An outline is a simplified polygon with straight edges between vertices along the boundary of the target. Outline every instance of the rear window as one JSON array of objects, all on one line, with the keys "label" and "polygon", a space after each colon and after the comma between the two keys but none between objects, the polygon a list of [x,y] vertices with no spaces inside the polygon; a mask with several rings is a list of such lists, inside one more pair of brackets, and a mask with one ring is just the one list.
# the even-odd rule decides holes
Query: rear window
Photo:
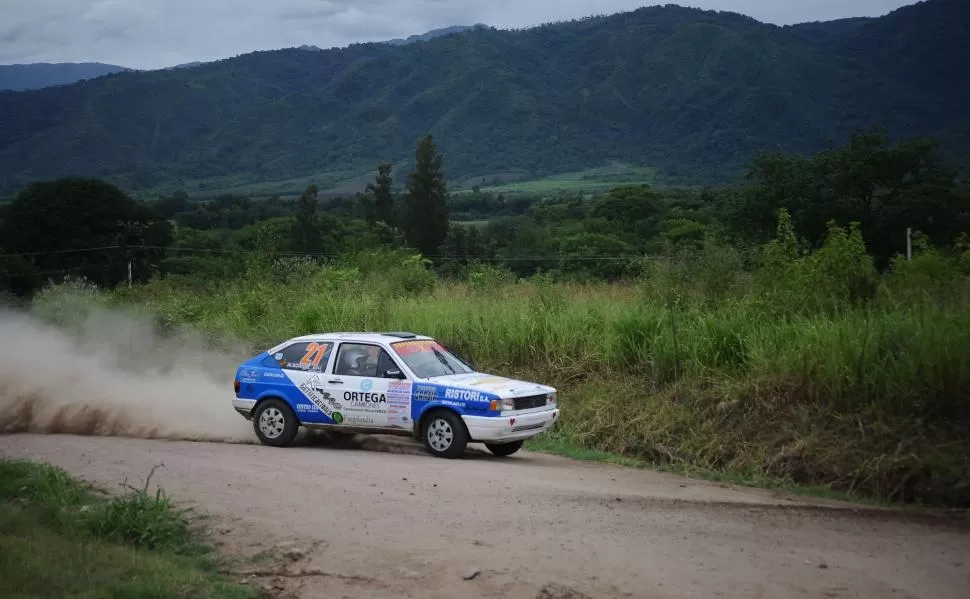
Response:
[{"label": "rear window", "polygon": [[328,364],[333,344],[329,342],[299,342],[288,346],[272,356],[283,369],[319,372],[325,370]]},{"label": "rear window", "polygon": [[474,372],[471,368],[438,342],[433,340],[416,340],[397,342],[391,345],[397,355],[402,359],[418,378],[429,378]]}]

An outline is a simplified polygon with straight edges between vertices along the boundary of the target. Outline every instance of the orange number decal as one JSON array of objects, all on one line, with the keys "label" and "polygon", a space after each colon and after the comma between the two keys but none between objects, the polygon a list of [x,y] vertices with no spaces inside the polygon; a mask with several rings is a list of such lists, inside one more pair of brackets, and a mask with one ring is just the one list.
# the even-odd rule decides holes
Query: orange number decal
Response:
[{"label": "orange number decal", "polygon": [[329,344],[320,344],[313,342],[308,345],[306,354],[303,357],[300,362],[300,367],[313,368],[317,368],[326,352],[329,348]]}]

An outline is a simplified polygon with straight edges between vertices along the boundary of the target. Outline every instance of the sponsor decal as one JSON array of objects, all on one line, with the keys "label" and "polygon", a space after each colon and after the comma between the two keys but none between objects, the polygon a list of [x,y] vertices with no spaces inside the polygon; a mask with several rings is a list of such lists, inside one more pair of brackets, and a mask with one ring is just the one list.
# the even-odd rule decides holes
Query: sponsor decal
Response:
[{"label": "sponsor decal", "polygon": [[298,412],[311,412],[314,410],[312,406],[308,404],[298,404],[297,403],[296,408]]},{"label": "sponsor decal", "polygon": [[411,420],[411,409],[412,383],[409,381],[391,380],[387,385],[387,422],[388,426],[409,427]]},{"label": "sponsor decal", "polygon": [[373,381],[369,379],[363,379],[360,384],[360,388],[361,390],[366,392],[371,390],[373,386]]},{"label": "sponsor decal", "polygon": [[311,401],[323,412],[329,417],[332,417],[333,411],[331,407],[327,404],[327,400],[334,401],[329,393],[322,392],[319,375],[314,375],[302,383],[299,388],[304,394]]},{"label": "sponsor decal", "polygon": [[284,379],[286,378],[284,374],[279,372],[270,371],[266,371],[262,373],[263,378],[267,378]]},{"label": "sponsor decal", "polygon": [[359,403],[387,403],[387,399],[385,393],[373,392],[354,392],[348,391],[344,393],[344,400],[347,401]]},{"label": "sponsor decal", "polygon": [[431,386],[419,385],[414,387],[413,394],[413,401],[437,401],[437,388]]},{"label": "sponsor decal", "polygon": [[[360,415],[352,415],[352,414],[343,419],[343,423],[347,424],[368,425],[373,425],[377,423],[375,418],[370,416]],[[335,416],[340,414],[339,413],[335,413]]]},{"label": "sponsor decal", "polygon": [[344,418],[341,412],[334,412],[332,413],[331,417],[336,424],[341,424],[344,422]]},{"label": "sponsor decal", "polygon": [[394,343],[392,346],[398,355],[403,356],[423,352],[430,352],[434,349],[443,352],[446,350],[441,345],[434,341],[428,340],[418,340],[412,341]]},{"label": "sponsor decal", "polygon": [[365,392],[347,391],[343,393],[343,407],[348,411],[355,413],[355,415],[362,413],[371,414],[386,414],[387,397],[385,393],[379,392]]},{"label": "sponsor decal", "polygon": [[482,392],[453,388],[448,388],[445,392],[445,398],[454,400],[457,399],[476,402],[489,400]]},{"label": "sponsor decal", "polygon": [[450,400],[444,400],[440,402],[443,405],[453,406],[454,407],[465,408],[466,406],[465,402],[456,401]]},{"label": "sponsor decal", "polygon": [[244,369],[240,371],[240,380],[243,382],[252,383],[257,381],[258,371],[251,369]]}]

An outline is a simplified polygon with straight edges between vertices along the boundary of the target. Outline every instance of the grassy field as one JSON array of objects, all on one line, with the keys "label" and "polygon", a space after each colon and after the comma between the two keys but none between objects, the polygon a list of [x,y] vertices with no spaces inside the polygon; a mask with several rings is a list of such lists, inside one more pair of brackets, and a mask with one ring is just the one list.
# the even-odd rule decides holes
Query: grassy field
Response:
[{"label": "grassy field", "polygon": [[296,198],[311,184],[317,185],[323,198],[338,195],[352,196],[359,191],[363,192],[366,184],[373,181],[376,174],[376,168],[367,163],[361,163],[355,167],[336,171],[322,171],[299,177],[274,181],[250,182],[234,176],[219,177],[202,180],[192,180],[179,183],[168,183],[141,191],[137,195],[146,198],[153,198],[160,195],[170,195],[179,190],[183,190],[193,198],[213,198],[226,194],[263,198],[278,195],[283,198]]},{"label": "grassy field", "polygon": [[[657,184],[657,172],[652,168],[619,163],[613,163],[605,166],[579,171],[550,176],[541,179],[517,181],[494,185],[483,185],[480,190],[487,193],[500,193],[508,195],[520,194],[535,195],[584,192],[589,193],[605,192],[622,185]],[[470,192],[469,188],[454,191],[459,194]]]},{"label": "grassy field", "polygon": [[[146,197],[171,194],[181,188],[194,198],[211,198],[226,194],[254,197],[266,197],[278,195],[284,198],[295,198],[311,184],[316,184],[324,197],[339,195],[351,196],[364,190],[367,183],[373,182],[377,168],[363,163],[354,168],[337,171],[324,171],[286,180],[251,183],[232,177],[215,178],[202,181],[188,181],[181,184],[169,184],[145,190],[138,195]],[[581,192],[592,193],[608,191],[620,185],[657,184],[657,173],[652,168],[621,163],[614,163],[600,167],[556,175],[540,179],[515,181],[496,185],[481,185],[481,191],[493,193],[539,195],[566,192]],[[471,193],[472,187],[481,180],[476,178],[463,182],[453,182],[448,186],[453,194]],[[402,179],[394,182],[396,190],[401,192],[406,181]]]},{"label": "grassy field", "polygon": [[220,564],[207,547],[200,542],[182,514],[171,506],[166,497],[140,489],[123,496],[107,497],[73,479],[62,471],[42,463],[0,460],[0,597],[100,597],[205,598],[245,599],[261,596],[257,590],[228,582],[220,572]]}]

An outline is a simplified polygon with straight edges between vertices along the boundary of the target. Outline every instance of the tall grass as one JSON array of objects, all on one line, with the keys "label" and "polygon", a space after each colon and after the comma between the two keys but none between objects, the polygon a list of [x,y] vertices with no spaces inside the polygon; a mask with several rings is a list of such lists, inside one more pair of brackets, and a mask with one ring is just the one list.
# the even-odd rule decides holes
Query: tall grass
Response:
[{"label": "tall grass", "polygon": [[176,510],[161,492],[149,493],[147,487],[130,489],[128,494],[106,497],[72,478],[62,470],[35,462],[2,460],[0,464],[0,595],[7,597],[45,596],[104,597],[212,597],[239,598],[259,596],[256,590],[229,583],[219,571],[220,567],[209,548],[200,541],[182,512]]},{"label": "tall grass", "polygon": [[215,340],[246,339],[256,352],[291,336],[324,331],[408,330],[436,336],[472,360],[480,369],[544,380],[560,387],[565,414],[557,433],[584,447],[615,451],[661,463],[726,470],[833,487],[883,499],[970,505],[970,408],[970,285],[961,261],[927,248],[912,262],[898,261],[887,275],[875,274],[857,231],[834,229],[822,251],[804,253],[781,237],[760,255],[760,268],[742,271],[740,255],[707,247],[693,255],[646,261],[640,279],[625,283],[555,283],[546,275],[518,281],[492,268],[473,269],[469,282],[438,281],[419,260],[393,253],[351,258],[333,266],[308,266],[295,274],[292,264],[265,264],[242,280],[196,281],[162,279],[104,297],[104,301],[149,305],[163,328],[186,325],[202,330]]}]

